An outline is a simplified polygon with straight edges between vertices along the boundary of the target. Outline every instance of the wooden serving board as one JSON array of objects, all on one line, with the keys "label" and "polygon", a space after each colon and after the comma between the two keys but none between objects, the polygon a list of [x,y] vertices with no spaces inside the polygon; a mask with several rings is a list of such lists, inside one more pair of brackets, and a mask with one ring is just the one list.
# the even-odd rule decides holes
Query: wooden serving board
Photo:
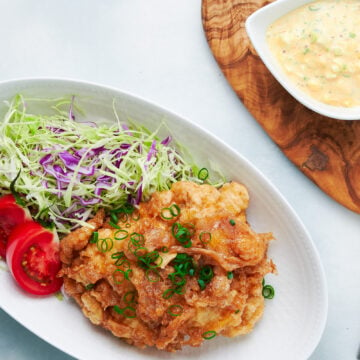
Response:
[{"label": "wooden serving board", "polygon": [[292,162],[308,177],[326,193],[341,204],[355,212],[360,213],[360,121],[341,121],[322,116],[308,109],[296,101],[273,77],[262,62],[252,46],[245,30],[245,21],[252,12],[273,1],[251,0],[202,0],[202,21],[208,43],[219,65],[230,84],[244,104],[272,139]]}]

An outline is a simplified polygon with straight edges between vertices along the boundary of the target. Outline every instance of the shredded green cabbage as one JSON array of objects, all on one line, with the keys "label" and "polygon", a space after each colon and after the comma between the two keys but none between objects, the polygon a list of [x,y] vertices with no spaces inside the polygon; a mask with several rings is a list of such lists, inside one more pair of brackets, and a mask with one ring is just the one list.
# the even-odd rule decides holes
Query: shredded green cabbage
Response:
[{"label": "shredded green cabbage", "polygon": [[0,125],[0,194],[9,193],[10,183],[20,171],[20,175],[15,184],[16,191],[22,194],[35,219],[54,222],[58,232],[67,233],[75,227],[81,225],[100,208],[110,209],[122,205],[128,201],[147,200],[154,191],[168,190],[175,181],[186,180],[202,183],[197,176],[198,168],[195,164],[186,162],[181,154],[165,140],[158,139],[159,128],[154,133],[140,126],[132,125],[129,129],[125,124],[121,125],[115,112],[112,126],[81,123],[74,121],[76,111],[80,111],[76,106],[74,97],[54,100],[43,100],[48,109],[41,114],[29,113],[29,103],[40,99],[25,99],[22,95],[18,95],[8,104],[9,108]]}]

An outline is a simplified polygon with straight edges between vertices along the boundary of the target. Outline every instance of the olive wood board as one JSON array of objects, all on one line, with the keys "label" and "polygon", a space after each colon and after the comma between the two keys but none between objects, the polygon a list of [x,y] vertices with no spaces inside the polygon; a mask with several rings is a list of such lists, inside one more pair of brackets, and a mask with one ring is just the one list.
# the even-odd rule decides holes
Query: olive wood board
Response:
[{"label": "olive wood board", "polygon": [[266,132],[292,162],[309,178],[320,188],[332,198],[352,211],[360,213],[360,121],[349,121],[337,120],[320,115],[308,109],[294,99],[277,81],[265,66],[252,46],[245,30],[245,22],[248,16],[258,9],[272,2],[257,0],[202,0],[202,23],[208,43],[216,60],[225,76],[240,99]]}]

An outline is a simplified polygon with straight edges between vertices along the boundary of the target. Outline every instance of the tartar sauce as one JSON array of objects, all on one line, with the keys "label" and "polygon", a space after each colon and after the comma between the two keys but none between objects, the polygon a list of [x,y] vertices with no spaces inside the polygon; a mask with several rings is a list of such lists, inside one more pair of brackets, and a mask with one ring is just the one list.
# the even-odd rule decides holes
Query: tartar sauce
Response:
[{"label": "tartar sauce", "polygon": [[300,7],[285,15],[269,26],[266,36],[269,48],[288,77],[297,84],[297,86],[312,97],[324,103],[336,106],[351,107],[360,106],[360,0],[318,0]]}]

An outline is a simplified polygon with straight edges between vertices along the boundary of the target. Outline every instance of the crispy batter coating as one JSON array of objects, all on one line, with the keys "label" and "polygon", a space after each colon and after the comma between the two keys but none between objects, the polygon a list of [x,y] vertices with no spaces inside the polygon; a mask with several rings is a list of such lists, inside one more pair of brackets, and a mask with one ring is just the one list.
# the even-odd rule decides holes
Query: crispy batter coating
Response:
[{"label": "crispy batter coating", "polygon": [[[275,266],[266,256],[269,241],[273,238],[271,233],[259,234],[252,230],[246,220],[245,212],[249,202],[248,192],[244,186],[235,182],[228,183],[217,189],[209,185],[199,185],[189,182],[178,182],[168,191],[154,193],[150,200],[141,204],[133,215],[120,215],[118,225],[122,230],[111,227],[101,211],[91,222],[92,227],[78,229],[62,240],[60,248],[63,267],[58,276],[63,276],[65,292],[74,298],[90,321],[109,330],[115,335],[138,347],[153,346],[166,351],[177,351],[185,345],[198,346],[204,341],[203,334],[209,330],[228,337],[249,333],[263,313],[262,279],[268,273],[276,271]],[[175,272],[174,258],[179,254],[190,255],[196,272],[185,276],[186,281],[177,293],[171,290],[176,288],[170,274]],[[173,236],[172,227],[175,222],[191,228],[191,246],[186,247]],[[202,290],[198,281],[200,269],[210,265],[214,275]],[[175,204],[179,207],[180,213],[171,219],[162,219],[161,210]],[[141,257],[156,250],[160,256],[150,267],[141,261]],[[99,237],[97,243],[89,243],[92,232],[97,230]],[[211,233],[211,241],[204,241],[203,232]],[[174,216],[166,212],[165,217]],[[173,315],[180,310],[180,316]]]}]

